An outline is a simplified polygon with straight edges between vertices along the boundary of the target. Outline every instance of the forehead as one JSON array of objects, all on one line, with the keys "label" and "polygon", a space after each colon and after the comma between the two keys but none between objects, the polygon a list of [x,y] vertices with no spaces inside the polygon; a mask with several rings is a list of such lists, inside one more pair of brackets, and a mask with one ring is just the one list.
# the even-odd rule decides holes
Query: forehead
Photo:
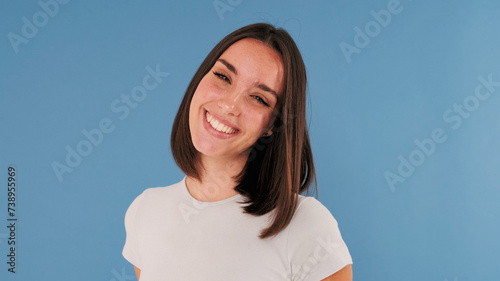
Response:
[{"label": "forehead", "polygon": [[284,74],[284,69],[281,55],[267,44],[259,40],[251,38],[244,38],[234,43],[221,55],[219,59],[223,59],[234,66],[239,76],[250,79],[257,80],[262,83],[273,84],[268,86],[272,87],[277,93],[281,93]]}]

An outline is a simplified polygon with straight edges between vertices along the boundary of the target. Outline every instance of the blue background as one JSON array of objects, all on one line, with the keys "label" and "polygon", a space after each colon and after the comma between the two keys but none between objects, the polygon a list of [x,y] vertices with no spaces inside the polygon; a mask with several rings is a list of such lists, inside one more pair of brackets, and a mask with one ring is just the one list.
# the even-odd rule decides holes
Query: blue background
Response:
[{"label": "blue background", "polygon": [[[229,32],[253,22],[266,22],[286,28],[297,42],[308,70],[308,120],[318,179],[319,199],[334,215],[353,258],[354,280],[461,281],[500,280],[500,207],[499,171],[500,163],[500,87],[494,86],[490,97],[479,102],[466,119],[455,112],[449,115],[463,122],[455,129],[442,116],[456,104],[474,101],[472,97],[481,77],[500,82],[500,12],[500,1],[418,1],[402,0],[387,26],[373,25],[374,17],[370,12],[388,9],[389,0],[357,1],[229,1],[230,9],[219,15],[210,1],[74,1],[58,5],[59,9],[44,25],[41,6],[35,1],[4,1],[0,10],[0,110],[1,160],[0,225],[0,280],[133,280],[133,268],[121,255],[125,237],[123,218],[128,205],[145,188],[177,183],[183,176],[173,161],[169,147],[171,124],[188,83],[210,49]],[[109,118],[115,128],[70,172],[64,173],[60,182],[51,165],[55,161],[65,165],[66,145],[75,150],[78,143],[86,139],[81,130],[95,130],[103,118]],[[10,164],[17,168],[17,274],[7,273],[7,168]],[[170,74],[123,118],[111,109],[112,103],[142,83],[148,65]],[[399,177],[398,164],[418,148],[414,141],[428,139],[437,127],[447,136],[423,159],[417,157],[413,173],[391,187],[384,174],[388,171]],[[22,36],[23,16],[32,22],[35,14],[41,26],[33,37],[15,47],[9,39],[9,32]],[[371,33],[367,46],[355,45],[356,28]],[[346,56],[340,47],[342,42],[357,48],[357,52]]]}]

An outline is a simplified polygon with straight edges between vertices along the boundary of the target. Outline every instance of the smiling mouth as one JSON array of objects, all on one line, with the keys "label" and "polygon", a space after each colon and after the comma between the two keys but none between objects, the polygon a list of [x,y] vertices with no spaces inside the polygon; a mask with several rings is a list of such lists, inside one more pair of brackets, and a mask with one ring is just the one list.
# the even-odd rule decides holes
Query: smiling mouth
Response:
[{"label": "smiling mouth", "polygon": [[205,112],[206,118],[211,127],[217,131],[228,134],[233,134],[237,132],[239,130],[225,125],[217,120],[207,111]]}]

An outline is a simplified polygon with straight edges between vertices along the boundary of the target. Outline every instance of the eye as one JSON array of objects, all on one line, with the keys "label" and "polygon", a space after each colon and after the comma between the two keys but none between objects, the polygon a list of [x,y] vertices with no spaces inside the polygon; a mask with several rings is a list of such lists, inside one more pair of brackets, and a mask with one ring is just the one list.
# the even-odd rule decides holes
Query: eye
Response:
[{"label": "eye", "polygon": [[231,84],[231,82],[227,76],[223,74],[213,71],[213,74],[216,76],[220,79],[230,84]]},{"label": "eye", "polygon": [[267,107],[269,107],[269,104],[264,101],[260,96],[253,96],[258,102],[266,106]]}]

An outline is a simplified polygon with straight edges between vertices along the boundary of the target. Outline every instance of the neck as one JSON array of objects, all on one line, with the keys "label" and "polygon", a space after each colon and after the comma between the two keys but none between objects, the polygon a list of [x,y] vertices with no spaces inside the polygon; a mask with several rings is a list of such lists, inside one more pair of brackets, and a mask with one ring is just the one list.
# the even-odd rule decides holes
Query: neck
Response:
[{"label": "neck", "polygon": [[188,176],[186,179],[186,185],[191,195],[196,199],[203,202],[213,202],[227,199],[239,193],[234,190],[237,184],[235,178],[241,171],[244,168],[248,155],[243,155],[235,159],[217,158],[208,157],[204,155],[200,155],[200,160],[204,167],[198,169],[201,181]]}]

